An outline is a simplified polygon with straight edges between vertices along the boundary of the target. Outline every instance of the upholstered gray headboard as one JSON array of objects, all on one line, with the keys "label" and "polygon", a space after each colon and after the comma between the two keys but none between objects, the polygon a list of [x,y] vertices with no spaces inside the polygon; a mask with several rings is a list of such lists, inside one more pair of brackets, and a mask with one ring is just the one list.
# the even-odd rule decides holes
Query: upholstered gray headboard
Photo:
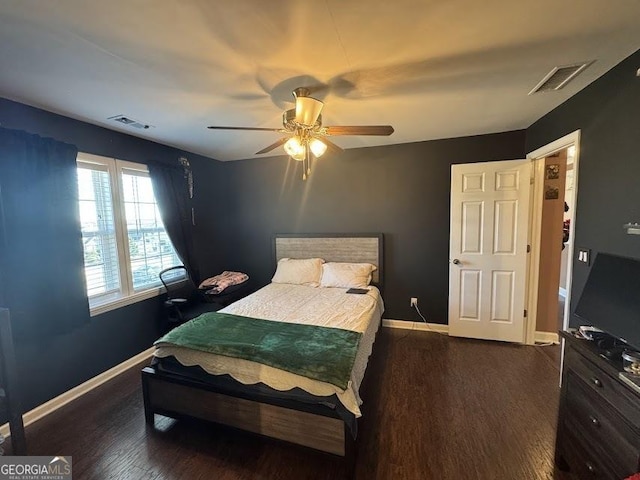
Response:
[{"label": "upholstered gray headboard", "polygon": [[275,263],[282,258],[322,258],[327,262],[342,262],[371,263],[377,267],[372,276],[372,283],[382,287],[383,281],[383,234],[276,234],[273,239]]}]

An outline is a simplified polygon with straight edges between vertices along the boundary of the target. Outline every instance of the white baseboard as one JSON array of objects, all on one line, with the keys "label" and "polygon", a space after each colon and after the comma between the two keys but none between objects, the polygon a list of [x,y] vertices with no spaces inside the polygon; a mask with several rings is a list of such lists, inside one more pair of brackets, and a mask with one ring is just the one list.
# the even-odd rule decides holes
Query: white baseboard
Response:
[{"label": "white baseboard", "polygon": [[550,332],[536,331],[534,337],[534,343],[548,343],[559,344],[559,337],[558,333]]},{"label": "white baseboard", "polygon": [[[150,358],[153,354],[155,347],[150,348],[98,375],[39,406],[23,414],[23,424],[27,426],[41,419],[51,413],[108,381],[132,367]],[[10,434],[9,423],[0,426],[0,433],[7,438]]]},{"label": "white baseboard", "polygon": [[[429,331],[448,334],[449,327],[445,324],[438,324],[419,322],[408,321],[388,319],[383,319],[382,323],[383,327],[404,329],[425,331]],[[534,339],[535,343],[548,343],[559,344],[559,337],[557,333],[549,332],[536,331]]]},{"label": "white baseboard", "polygon": [[404,329],[425,331],[429,331],[441,333],[448,333],[448,325],[442,324],[436,324],[430,323],[399,320],[387,319],[383,319],[382,323],[383,327]]}]

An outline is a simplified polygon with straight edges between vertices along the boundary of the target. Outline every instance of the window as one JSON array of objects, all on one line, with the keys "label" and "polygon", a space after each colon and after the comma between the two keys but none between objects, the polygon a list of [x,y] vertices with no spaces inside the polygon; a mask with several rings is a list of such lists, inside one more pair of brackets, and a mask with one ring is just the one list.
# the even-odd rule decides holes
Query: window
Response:
[{"label": "window", "polygon": [[177,255],[162,224],[148,171],[145,165],[79,153],[78,158],[78,173],[79,203],[84,253],[86,283],[90,306],[93,314],[121,306],[156,294],[161,283],[157,274],[163,269],[182,264]]}]

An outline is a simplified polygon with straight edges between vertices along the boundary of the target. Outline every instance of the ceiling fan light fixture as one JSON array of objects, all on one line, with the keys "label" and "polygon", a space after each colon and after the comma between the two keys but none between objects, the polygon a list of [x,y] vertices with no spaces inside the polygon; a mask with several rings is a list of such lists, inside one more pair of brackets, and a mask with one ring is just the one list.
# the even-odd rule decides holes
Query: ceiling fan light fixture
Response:
[{"label": "ceiling fan light fixture", "polygon": [[289,157],[302,163],[303,180],[307,179],[311,172],[312,157],[319,158],[330,148],[333,152],[341,152],[344,150],[325,137],[335,136],[354,135],[386,136],[390,135],[395,131],[391,125],[364,125],[346,126],[342,125],[323,127],[322,111],[324,103],[317,99],[310,97],[311,92],[310,88],[298,87],[292,92],[295,99],[295,108],[291,108],[284,111],[282,117],[282,128],[247,127],[227,126],[209,126],[208,129],[221,130],[245,130],[278,132],[286,135],[277,141],[258,151],[256,155],[266,154],[281,146],[282,146]]},{"label": "ceiling fan light fixture", "polygon": [[297,136],[293,136],[284,143],[284,149],[287,154],[295,160],[300,161],[304,160],[305,154],[305,147]]},{"label": "ceiling fan light fixture", "polygon": [[309,146],[314,156],[317,158],[321,157],[326,151],[327,149],[327,145],[323,142],[320,140],[316,138],[312,138],[309,143]]},{"label": "ceiling fan light fixture", "polygon": [[322,110],[324,103],[311,97],[296,97],[296,122],[302,125],[311,127],[311,126],[315,125]]}]

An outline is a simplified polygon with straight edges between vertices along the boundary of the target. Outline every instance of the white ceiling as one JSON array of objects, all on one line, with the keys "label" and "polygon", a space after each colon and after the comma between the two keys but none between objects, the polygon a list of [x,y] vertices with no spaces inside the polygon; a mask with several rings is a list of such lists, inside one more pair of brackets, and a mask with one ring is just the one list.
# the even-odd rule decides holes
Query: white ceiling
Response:
[{"label": "white ceiling", "polygon": [[[334,137],[335,143],[347,148],[407,142],[506,131],[525,128],[640,48],[640,2],[636,0],[540,0],[529,2],[509,0],[315,0],[244,0],[222,1],[200,0],[0,0],[0,95],[78,119],[223,160],[251,158],[255,152],[278,139],[277,132],[225,132],[206,130],[207,125],[280,127],[282,110],[293,106],[291,92],[296,86],[326,86],[314,95],[324,101],[323,125],[392,124],[396,131],[391,137]],[[590,60],[596,61],[562,91],[527,96],[528,92],[555,66]],[[147,130],[138,130],[106,120],[119,113],[154,126]]]}]

